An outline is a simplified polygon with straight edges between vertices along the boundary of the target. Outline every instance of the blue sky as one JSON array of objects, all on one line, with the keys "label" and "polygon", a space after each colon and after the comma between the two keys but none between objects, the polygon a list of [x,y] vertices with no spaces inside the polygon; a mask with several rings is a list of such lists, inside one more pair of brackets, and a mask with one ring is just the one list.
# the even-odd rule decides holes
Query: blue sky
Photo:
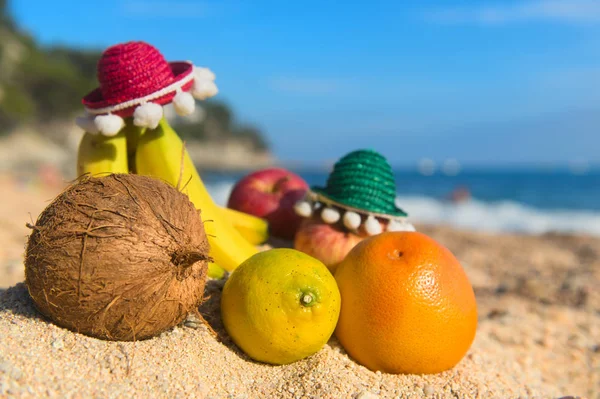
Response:
[{"label": "blue sky", "polygon": [[404,1],[325,2],[321,1],[211,1],[167,0],[41,1],[9,0],[11,12],[21,26],[45,45],[62,44],[101,49],[127,40],[145,40],[159,48],[169,60],[186,59],[216,71],[220,99],[232,105],[239,120],[260,126],[278,157],[286,161],[329,162],[354,149],[368,147],[381,151],[393,164],[411,164],[424,157],[440,161],[454,157],[464,164],[563,163],[577,160],[600,161],[600,0]]}]

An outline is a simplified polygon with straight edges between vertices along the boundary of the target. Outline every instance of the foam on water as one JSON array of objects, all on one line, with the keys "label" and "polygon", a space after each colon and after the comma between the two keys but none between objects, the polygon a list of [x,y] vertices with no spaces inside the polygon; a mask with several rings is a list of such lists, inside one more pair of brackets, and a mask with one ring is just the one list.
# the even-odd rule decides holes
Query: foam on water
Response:
[{"label": "foam on water", "polygon": [[[600,212],[596,211],[576,210],[542,210],[512,201],[485,202],[473,199],[460,203],[454,203],[424,196],[400,196],[397,201],[399,206],[409,213],[409,217],[412,222],[428,224],[447,224],[456,227],[484,231],[497,232],[520,232],[534,234],[539,234],[553,231],[558,232],[572,232],[583,233],[600,236]],[[225,206],[234,183],[233,181],[224,181],[207,185],[209,191],[218,204]]]},{"label": "foam on water", "polygon": [[502,232],[521,232],[539,234],[553,231],[560,232],[574,232],[585,233],[600,236],[600,212],[579,210],[541,210],[512,201],[485,202],[474,199],[456,204],[426,197],[412,196],[410,197],[399,197],[398,202],[409,214],[412,220],[418,223],[443,223],[458,227],[478,230]]}]

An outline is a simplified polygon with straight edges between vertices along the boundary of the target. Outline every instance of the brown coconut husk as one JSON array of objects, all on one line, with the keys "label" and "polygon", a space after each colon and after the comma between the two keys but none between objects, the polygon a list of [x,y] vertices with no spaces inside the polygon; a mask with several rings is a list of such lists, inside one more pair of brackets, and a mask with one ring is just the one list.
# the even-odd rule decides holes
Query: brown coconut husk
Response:
[{"label": "brown coconut husk", "polygon": [[190,311],[197,309],[203,298],[209,259],[209,246],[201,218],[188,197],[167,184],[155,179],[139,175],[117,174],[99,178],[87,177],[69,187],[50,204],[39,217],[28,240],[25,263],[26,284],[38,310],[59,325],[87,335],[110,340],[139,340],[151,337],[182,322]]}]

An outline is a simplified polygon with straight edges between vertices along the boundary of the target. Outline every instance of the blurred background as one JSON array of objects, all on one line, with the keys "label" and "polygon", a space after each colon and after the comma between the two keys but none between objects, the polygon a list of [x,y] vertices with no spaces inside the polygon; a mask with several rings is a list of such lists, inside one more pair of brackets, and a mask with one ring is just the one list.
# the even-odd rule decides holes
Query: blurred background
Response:
[{"label": "blurred background", "polygon": [[144,40],[156,46],[170,60],[189,60],[216,72],[219,95],[206,103],[190,118],[172,118],[177,131],[184,137],[216,200],[224,204],[234,182],[249,171],[276,164],[297,172],[311,184],[324,184],[333,163],[349,151],[369,147],[384,154],[395,169],[400,205],[416,223],[447,224],[461,228],[538,234],[556,231],[600,235],[600,2],[588,0],[450,1],[389,1],[344,3],[257,1],[155,1],[113,0],[77,2],[0,0],[0,188],[5,206],[0,207],[0,242],[16,242],[17,250],[4,245],[0,257],[13,259],[19,269],[26,221],[34,217],[75,174],[76,149],[82,133],[73,122],[82,111],[81,97],[97,86],[96,63],[104,48],[128,40]]}]

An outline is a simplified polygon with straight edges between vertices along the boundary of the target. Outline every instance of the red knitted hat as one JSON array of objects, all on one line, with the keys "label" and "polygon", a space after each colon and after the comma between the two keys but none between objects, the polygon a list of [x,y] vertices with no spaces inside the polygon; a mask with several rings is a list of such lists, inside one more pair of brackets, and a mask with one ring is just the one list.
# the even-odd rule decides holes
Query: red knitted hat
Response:
[{"label": "red knitted hat", "polygon": [[173,102],[176,112],[182,116],[194,112],[195,103],[194,98],[205,99],[216,94],[218,90],[214,82],[215,76],[209,69],[196,67],[190,62],[167,62],[162,54],[154,47],[147,43],[138,41],[114,45],[104,51],[97,65],[97,75],[100,86],[82,98],[87,114],[84,118],[78,118],[77,123],[85,130],[91,133],[101,133],[108,136],[117,134],[125,124],[122,118],[133,116],[135,125],[155,129],[163,115],[162,105]]}]

